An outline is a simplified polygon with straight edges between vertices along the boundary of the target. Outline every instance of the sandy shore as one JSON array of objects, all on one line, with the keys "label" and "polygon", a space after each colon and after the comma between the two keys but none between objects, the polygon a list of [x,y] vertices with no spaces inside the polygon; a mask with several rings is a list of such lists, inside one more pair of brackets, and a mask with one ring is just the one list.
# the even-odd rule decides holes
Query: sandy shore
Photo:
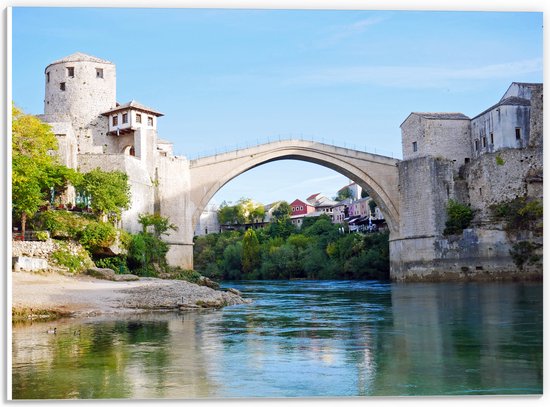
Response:
[{"label": "sandy shore", "polygon": [[92,316],[106,314],[138,312],[146,310],[215,307],[247,303],[249,301],[231,292],[221,291],[178,280],[167,280],[151,278],[142,278],[138,281],[120,282],[102,280],[87,276],[66,276],[54,273],[41,274],[22,272],[12,272],[12,307],[16,312],[29,313],[31,309],[39,312],[50,311],[65,316]]}]

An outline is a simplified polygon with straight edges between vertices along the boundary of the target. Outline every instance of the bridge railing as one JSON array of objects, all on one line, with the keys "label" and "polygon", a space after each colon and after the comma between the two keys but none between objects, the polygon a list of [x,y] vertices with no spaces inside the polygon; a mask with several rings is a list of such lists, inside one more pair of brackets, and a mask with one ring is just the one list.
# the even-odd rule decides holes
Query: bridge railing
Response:
[{"label": "bridge railing", "polygon": [[196,153],[187,155],[189,160],[194,160],[209,156],[213,156],[233,152],[280,141],[287,141],[291,140],[308,141],[316,142],[354,150],[386,156],[394,158],[394,152],[369,145],[359,145],[361,144],[343,142],[340,140],[324,138],[317,138],[311,135],[299,134],[285,134],[265,137],[222,146],[216,146],[213,148]]}]

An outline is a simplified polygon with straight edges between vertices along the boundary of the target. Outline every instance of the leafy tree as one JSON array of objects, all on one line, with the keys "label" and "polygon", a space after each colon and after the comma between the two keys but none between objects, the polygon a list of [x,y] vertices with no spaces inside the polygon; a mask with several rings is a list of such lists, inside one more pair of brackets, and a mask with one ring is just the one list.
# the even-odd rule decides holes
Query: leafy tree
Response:
[{"label": "leafy tree", "polygon": [[273,219],[278,221],[283,219],[290,218],[292,211],[291,207],[286,201],[282,201],[277,204],[277,205],[275,209],[273,210],[272,215]]},{"label": "leafy tree", "polygon": [[142,226],[142,232],[145,233],[147,232],[149,227],[152,226],[156,237],[159,237],[164,234],[168,235],[170,230],[178,231],[178,227],[175,225],[170,223],[168,218],[162,216],[158,214],[138,214],[138,221]]},{"label": "leafy tree", "polygon": [[113,214],[117,219],[123,210],[129,208],[130,204],[130,187],[128,183],[128,175],[121,171],[115,171],[107,172],[97,168],[84,174],[81,181],[77,186],[80,191],[91,198],[91,209],[97,214],[99,219],[103,221],[107,214]]},{"label": "leafy tree", "polygon": [[338,190],[337,196],[333,199],[336,201],[342,201],[348,198],[351,198],[352,196],[352,192],[350,188],[344,188],[339,191]]},{"label": "leafy tree", "polygon": [[221,224],[244,224],[246,220],[243,210],[242,206],[238,205],[229,205],[224,201],[221,205],[218,211],[218,222]]},{"label": "leafy tree", "polygon": [[12,203],[14,216],[21,221],[21,228],[24,235],[27,219],[31,217],[38,211],[39,207],[47,202],[52,189],[60,193],[66,188],[67,184],[77,178],[77,173],[58,163],[56,156],[50,153],[57,150],[57,141],[49,126],[34,116],[26,114],[12,105]]},{"label": "leafy tree", "polygon": [[242,269],[245,274],[252,273],[260,264],[260,245],[258,239],[254,230],[250,228],[244,234],[242,246],[243,246],[242,261]]}]

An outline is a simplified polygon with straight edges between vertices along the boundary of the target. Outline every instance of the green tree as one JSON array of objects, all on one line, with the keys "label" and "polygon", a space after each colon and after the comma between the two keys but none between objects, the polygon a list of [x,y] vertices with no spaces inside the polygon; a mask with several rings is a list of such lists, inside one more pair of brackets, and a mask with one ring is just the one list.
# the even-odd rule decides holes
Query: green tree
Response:
[{"label": "green tree", "polygon": [[43,204],[47,203],[51,190],[62,192],[70,181],[74,181],[77,177],[76,172],[58,163],[56,156],[50,153],[57,150],[57,141],[49,126],[34,116],[26,114],[12,105],[12,204],[14,217],[21,221],[21,228],[24,235],[27,219],[33,216]]},{"label": "green tree", "polygon": [[162,216],[158,214],[138,214],[138,221],[142,226],[142,232],[144,233],[148,232],[148,228],[152,225],[155,237],[160,237],[164,234],[168,235],[170,233],[169,230],[177,231],[178,227],[175,225],[170,223],[168,218]]},{"label": "green tree", "polygon": [[249,228],[245,233],[243,237],[242,265],[242,269],[245,274],[252,273],[255,269],[259,267],[260,263],[260,245],[256,234],[253,229]]},{"label": "green tree", "polygon": [[286,201],[282,201],[277,204],[277,205],[275,209],[273,210],[272,215],[273,219],[278,221],[290,218],[292,211],[291,206]]},{"label": "green tree", "polygon": [[342,201],[348,198],[351,198],[352,196],[352,192],[350,188],[348,187],[344,188],[342,188],[342,189],[338,191],[337,196],[333,199],[336,201]]},{"label": "green tree", "polygon": [[80,191],[91,198],[91,208],[100,220],[105,220],[106,215],[113,215],[118,219],[122,211],[129,208],[130,204],[130,187],[128,183],[128,175],[121,171],[115,171],[107,172],[97,168],[83,174],[81,182],[76,186]]}]

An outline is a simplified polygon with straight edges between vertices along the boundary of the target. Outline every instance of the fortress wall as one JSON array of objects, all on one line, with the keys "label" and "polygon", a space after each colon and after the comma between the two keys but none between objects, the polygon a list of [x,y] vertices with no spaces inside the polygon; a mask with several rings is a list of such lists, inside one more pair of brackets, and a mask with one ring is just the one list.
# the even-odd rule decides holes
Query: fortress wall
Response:
[{"label": "fortress wall", "polygon": [[153,183],[148,173],[140,160],[134,157],[125,155],[91,154],[79,155],[79,166],[81,171],[88,172],[95,168],[99,168],[104,171],[113,171],[117,170],[125,172],[128,176],[129,180],[131,195],[131,207],[122,213],[121,221],[122,223],[122,228],[131,233],[138,233],[142,228],[138,221],[138,215],[144,213],[153,213],[154,193]]},{"label": "fortress wall", "polygon": [[423,157],[398,163],[400,204],[400,223],[399,232],[401,238],[408,238],[416,236],[432,236],[440,234],[444,228],[447,201],[453,192],[453,162],[432,157]]},{"label": "fortress wall", "polygon": [[[529,148],[527,149],[508,149],[493,153],[485,154],[465,167],[464,174],[468,186],[471,208],[475,210],[479,219],[483,221],[489,219],[492,213],[489,206],[527,195],[529,184],[526,180],[533,175],[540,174],[540,183],[542,187],[543,151],[539,148]],[[542,188],[532,194],[534,198],[542,198]]]}]

